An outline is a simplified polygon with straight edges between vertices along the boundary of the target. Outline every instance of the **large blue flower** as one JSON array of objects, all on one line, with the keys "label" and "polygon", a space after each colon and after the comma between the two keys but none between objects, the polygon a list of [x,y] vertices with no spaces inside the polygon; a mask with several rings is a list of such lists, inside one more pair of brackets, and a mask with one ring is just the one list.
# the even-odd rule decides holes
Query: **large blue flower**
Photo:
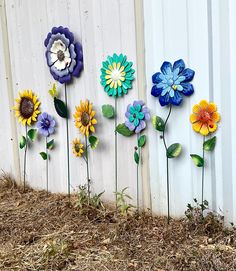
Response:
[{"label": "large blue flower", "polygon": [[83,60],[82,47],[80,43],[74,41],[74,35],[70,32],[68,28],[65,28],[61,26],[59,27],[53,27],[50,33],[48,33],[47,37],[44,42],[46,49],[46,55],[47,63],[50,68],[50,71],[55,80],[59,81],[61,84],[70,82],[73,76],[78,77],[83,67]]},{"label": "large blue flower", "polygon": [[171,62],[164,62],[161,67],[161,72],[155,73],[152,77],[152,81],[155,85],[152,87],[151,94],[156,97],[159,97],[159,101],[162,107],[169,104],[176,105],[176,106],[180,105],[183,99],[183,95],[190,96],[194,91],[193,85],[189,82],[193,79],[195,72],[189,68],[185,68],[185,62],[181,59],[174,62],[173,68]]}]

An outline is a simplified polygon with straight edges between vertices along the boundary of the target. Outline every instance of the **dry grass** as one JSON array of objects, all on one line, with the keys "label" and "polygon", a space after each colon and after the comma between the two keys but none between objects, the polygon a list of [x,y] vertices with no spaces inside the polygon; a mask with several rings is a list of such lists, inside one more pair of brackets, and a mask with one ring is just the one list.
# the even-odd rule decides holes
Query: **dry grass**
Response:
[{"label": "dry grass", "polygon": [[170,225],[166,226],[166,219],[161,217],[152,217],[147,214],[130,216],[122,219],[117,217],[112,211],[106,211],[86,210],[84,215],[75,207],[76,196],[71,197],[71,204],[68,203],[68,199],[65,195],[53,194],[47,195],[45,191],[35,191],[29,188],[26,193],[22,193],[22,189],[9,179],[5,177],[0,180],[0,270],[6,271],[35,270],[75,270],[79,271],[134,270],[156,270],[160,271],[169,270],[193,270],[200,271],[223,270],[227,271],[236,270],[236,231],[224,229],[221,222],[210,216],[202,222],[190,221],[186,219],[178,220],[172,220]]}]

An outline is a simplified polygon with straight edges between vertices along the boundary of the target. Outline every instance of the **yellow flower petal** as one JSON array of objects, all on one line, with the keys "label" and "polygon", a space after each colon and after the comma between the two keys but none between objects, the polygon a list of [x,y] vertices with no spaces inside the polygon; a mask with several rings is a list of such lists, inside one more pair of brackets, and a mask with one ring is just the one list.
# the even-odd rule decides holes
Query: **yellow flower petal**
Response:
[{"label": "yellow flower petal", "polygon": [[195,114],[191,114],[190,117],[190,122],[193,123],[197,121],[198,121],[198,116]]},{"label": "yellow flower petal", "polygon": [[116,89],[118,84],[117,83],[115,80],[114,85],[115,90]]},{"label": "yellow flower petal", "polygon": [[208,126],[209,131],[211,132],[215,132],[217,129],[217,124],[215,123],[210,123]]},{"label": "yellow flower petal", "polygon": [[113,68],[116,69],[116,64],[117,63],[113,62]]},{"label": "yellow flower petal", "polygon": [[192,125],[193,130],[197,132],[199,132],[201,128],[202,124],[202,123],[198,121],[199,122],[197,122],[193,124]]},{"label": "yellow flower petal", "polygon": [[216,111],[217,111],[217,107],[215,103],[209,103],[208,108],[208,112],[212,113]]},{"label": "yellow flower petal", "polygon": [[193,113],[197,114],[197,112],[198,114],[201,109],[201,107],[197,104],[195,104],[192,109]]},{"label": "yellow flower petal", "polygon": [[94,117],[91,121],[92,124],[97,124],[97,121]]},{"label": "yellow flower petal", "polygon": [[200,133],[205,136],[209,134],[209,130],[207,125],[204,124],[204,126],[203,124],[200,130]]},{"label": "yellow flower petal", "polygon": [[212,120],[212,121],[217,122],[219,122],[220,118],[220,114],[218,112],[214,112],[214,114],[213,112],[211,116]]},{"label": "yellow flower petal", "polygon": [[202,109],[206,109],[208,107],[209,103],[205,100],[201,100],[199,104],[201,108]]},{"label": "yellow flower petal", "polygon": [[94,126],[90,126],[90,130],[93,134],[95,131],[95,130]]},{"label": "yellow flower petal", "polygon": [[106,74],[105,79],[110,79],[111,77],[111,75],[107,75]]},{"label": "yellow flower petal", "polygon": [[106,72],[106,74],[111,75],[113,73],[111,71],[107,69]]}]

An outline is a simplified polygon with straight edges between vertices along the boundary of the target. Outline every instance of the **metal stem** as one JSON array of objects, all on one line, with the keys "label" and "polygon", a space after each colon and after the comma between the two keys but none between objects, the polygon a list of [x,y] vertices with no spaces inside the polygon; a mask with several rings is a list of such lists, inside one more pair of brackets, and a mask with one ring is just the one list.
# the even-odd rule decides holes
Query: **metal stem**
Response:
[{"label": "metal stem", "polygon": [[203,161],[202,172],[202,200],[201,198],[202,203],[201,207],[202,213],[203,216],[204,206],[203,208],[204,196],[204,177],[205,173],[204,175],[205,171],[205,153],[204,146],[205,140],[205,136],[203,136],[203,149],[202,156],[204,163]]},{"label": "metal stem", "polygon": [[91,192],[90,187],[90,183],[89,168],[89,164],[88,149],[88,144],[87,137],[85,134],[86,153],[86,161],[87,177],[87,184],[88,198],[90,202],[90,196]]},{"label": "metal stem", "polygon": [[117,209],[117,200],[118,184],[118,165],[117,148],[117,133],[116,129],[117,125],[117,99],[115,96],[115,122],[114,120],[115,125],[114,129],[115,133],[115,184],[116,200],[116,211]]},{"label": "metal stem", "polygon": [[169,180],[169,159],[167,155],[167,149],[168,149],[165,138],[165,134],[166,126],[170,116],[172,108],[172,105],[170,105],[169,110],[169,112],[164,124],[164,129],[162,135],[164,145],[166,152],[166,172],[167,180],[166,178],[167,182],[167,208],[168,212],[167,221],[169,225],[170,219],[170,197]]},{"label": "metal stem", "polygon": [[27,134],[28,130],[28,126],[26,123],[25,128],[25,134],[26,142],[24,156],[24,165],[23,180],[23,190],[25,193],[26,183],[26,170],[27,156],[28,142],[28,138]]},{"label": "metal stem", "polygon": [[137,188],[136,186],[137,192],[137,210],[139,213],[139,164],[141,161],[141,149],[138,145],[138,142],[140,134],[139,132],[137,135],[137,143],[138,149],[139,163],[137,163],[136,179],[136,184]]},{"label": "metal stem", "polygon": [[48,143],[48,137],[46,137],[46,157],[47,155],[46,164],[46,190],[48,195],[48,190],[49,192],[48,187],[48,162],[49,158],[47,145]]},{"label": "metal stem", "polygon": [[[67,166],[68,188],[68,194],[70,200],[70,164],[69,147],[69,127],[68,120],[69,116],[67,114],[66,122],[67,142]],[[65,84],[65,102],[67,110],[68,113],[68,106],[67,95],[66,82]]]}]

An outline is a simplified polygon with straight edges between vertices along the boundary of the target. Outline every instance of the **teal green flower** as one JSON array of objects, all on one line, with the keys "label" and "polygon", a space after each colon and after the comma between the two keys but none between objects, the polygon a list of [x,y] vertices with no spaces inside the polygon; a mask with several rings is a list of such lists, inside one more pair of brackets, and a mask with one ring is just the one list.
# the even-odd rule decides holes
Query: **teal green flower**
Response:
[{"label": "teal green flower", "polygon": [[107,60],[101,64],[103,64],[103,67],[101,69],[101,84],[103,87],[105,91],[110,96],[116,97],[117,96],[121,97],[123,94],[127,94],[128,90],[132,88],[132,82],[134,79],[133,73],[134,75],[135,70],[131,68],[133,64],[132,62],[127,62],[127,57],[122,54],[118,56],[117,54],[113,54],[113,56],[108,56]]}]

